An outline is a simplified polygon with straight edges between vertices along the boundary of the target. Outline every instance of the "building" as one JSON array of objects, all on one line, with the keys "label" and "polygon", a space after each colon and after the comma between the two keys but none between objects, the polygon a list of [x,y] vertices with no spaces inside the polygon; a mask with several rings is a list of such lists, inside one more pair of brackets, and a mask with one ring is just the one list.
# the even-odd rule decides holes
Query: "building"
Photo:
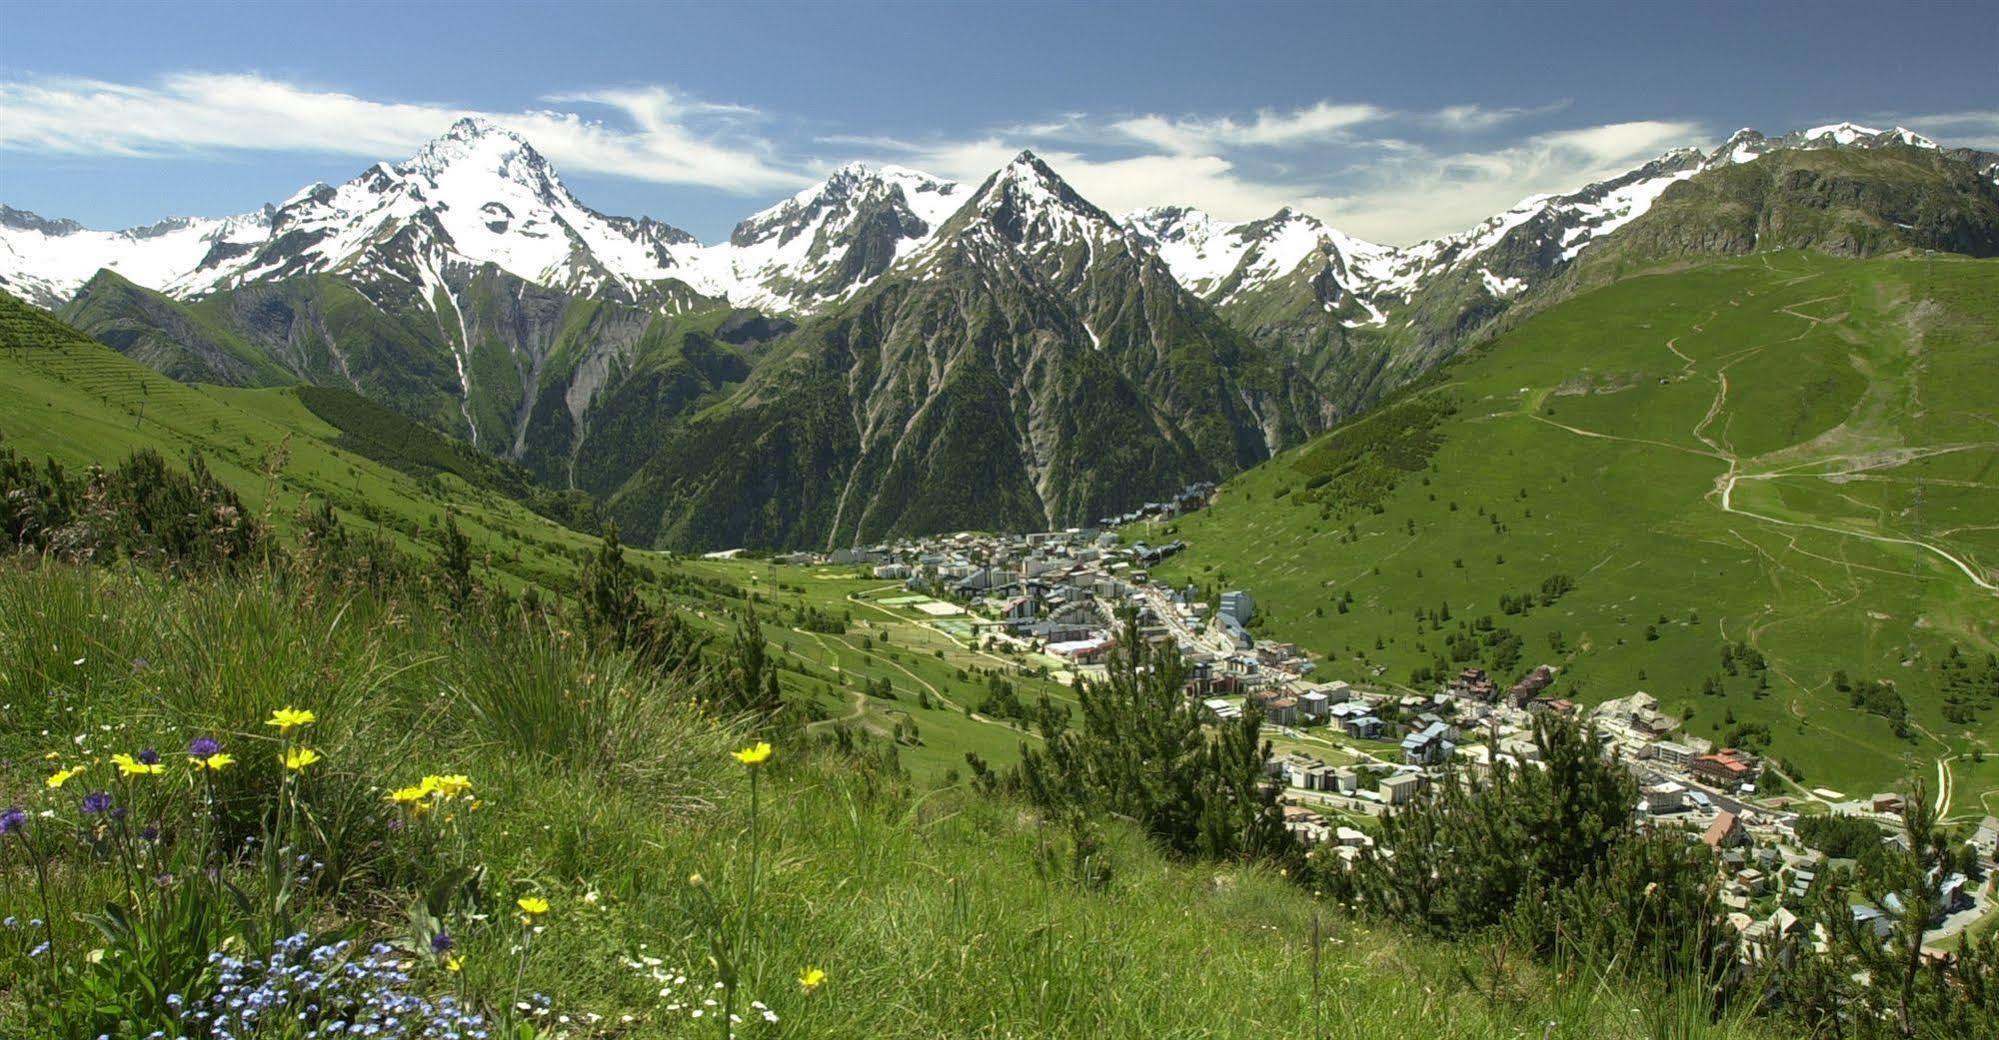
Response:
[{"label": "building", "polygon": [[1220,613],[1235,620],[1240,625],[1247,625],[1254,612],[1253,598],[1248,591],[1233,590],[1222,593],[1220,600]]},{"label": "building", "polygon": [[1999,818],[1988,815],[1980,823],[1970,841],[1977,855],[1989,864],[1999,860]]},{"label": "building", "polygon": [[1731,791],[1738,790],[1746,784],[1754,783],[1759,771],[1754,757],[1737,749],[1728,748],[1719,752],[1700,756],[1694,759],[1689,766],[1690,773],[1698,780],[1709,785]]},{"label": "building", "polygon": [[1447,737],[1448,725],[1439,721],[1406,736],[1401,743],[1401,751],[1405,764],[1427,766],[1434,765],[1447,761],[1455,750],[1454,744]]},{"label": "building", "polygon": [[1684,785],[1669,781],[1647,786],[1644,791],[1644,806],[1648,812],[1656,815],[1678,812],[1684,809],[1687,803],[1687,790]]},{"label": "building", "polygon": [[1423,779],[1416,773],[1401,773],[1384,778],[1378,787],[1384,800],[1390,805],[1401,805],[1409,803],[1420,788]]},{"label": "building", "polygon": [[1347,719],[1342,722],[1342,727],[1348,736],[1357,739],[1379,739],[1385,729],[1385,722],[1370,714]]},{"label": "building", "polygon": [[1703,834],[1701,840],[1712,849],[1718,851],[1742,844],[1749,839],[1736,814],[1726,811],[1719,812],[1715,819]]},{"label": "building", "polygon": [[1678,767],[1686,767],[1697,755],[1696,751],[1685,744],[1662,740],[1651,745],[1652,757],[1663,764]]}]

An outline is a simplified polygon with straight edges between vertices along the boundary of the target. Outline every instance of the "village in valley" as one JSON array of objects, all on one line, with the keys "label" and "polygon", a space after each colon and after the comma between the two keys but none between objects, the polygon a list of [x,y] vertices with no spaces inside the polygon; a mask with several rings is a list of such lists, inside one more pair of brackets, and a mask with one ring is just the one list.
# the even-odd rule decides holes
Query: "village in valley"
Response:
[{"label": "village in valley", "polygon": [[[1635,808],[1645,826],[1680,830],[1711,849],[1732,921],[1753,950],[1800,927],[1799,909],[1821,873],[1840,865],[1841,857],[1812,845],[1810,819],[1836,815],[1875,826],[1884,842],[1898,842],[1902,795],[1888,791],[1854,799],[1822,787],[1801,798],[1755,754],[1694,736],[1648,692],[1637,691],[1587,707],[1553,695],[1555,668],[1542,663],[1512,683],[1470,667],[1429,690],[1391,686],[1377,676],[1335,677],[1297,645],[1259,636],[1253,590],[1173,586],[1152,576],[1151,568],[1186,549],[1180,541],[1127,540],[1146,523],[1203,507],[1215,489],[1204,483],[1095,526],[1021,535],[964,532],[819,553],[788,553],[774,563],[865,574],[888,585],[868,602],[982,652],[1000,654],[1067,687],[1100,676],[1130,623],[1152,645],[1176,647],[1185,666],[1185,695],[1219,722],[1258,710],[1273,748],[1268,780],[1279,789],[1286,826],[1318,856],[1357,857],[1376,843],[1374,819],[1457,771],[1535,768],[1534,720],[1539,713],[1558,713],[1589,722],[1601,743],[1633,772],[1641,797]],[[1982,922],[1993,908],[1999,821],[1988,815],[1961,851],[1960,869],[1935,879],[1943,910],[1927,940],[1935,946]],[[1853,906],[1855,919],[1885,932],[1896,907]]]}]

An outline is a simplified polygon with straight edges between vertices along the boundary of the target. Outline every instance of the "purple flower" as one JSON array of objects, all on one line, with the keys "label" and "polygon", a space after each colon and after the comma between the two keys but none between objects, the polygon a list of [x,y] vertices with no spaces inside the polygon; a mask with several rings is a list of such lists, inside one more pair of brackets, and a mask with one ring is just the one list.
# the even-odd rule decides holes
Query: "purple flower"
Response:
[{"label": "purple flower", "polygon": [[82,802],[82,811],[86,814],[100,814],[112,808],[112,796],[107,792],[95,792],[86,796]]},{"label": "purple flower", "polygon": [[148,825],[141,830],[140,836],[143,840],[149,843],[158,841],[160,834],[158,827],[152,825]]},{"label": "purple flower", "polygon": [[158,751],[150,747],[142,750],[137,756],[137,761],[148,766],[160,764],[161,757]]},{"label": "purple flower", "polygon": [[6,834],[17,833],[23,829],[27,820],[27,814],[25,810],[19,807],[9,807],[4,812],[0,812],[0,834]]},{"label": "purple flower", "polygon": [[448,932],[440,931],[431,938],[430,945],[433,954],[442,955],[450,951],[454,946],[454,941]]},{"label": "purple flower", "polygon": [[190,741],[187,750],[188,754],[192,757],[204,759],[220,752],[222,746],[215,738],[207,736],[199,736]]}]

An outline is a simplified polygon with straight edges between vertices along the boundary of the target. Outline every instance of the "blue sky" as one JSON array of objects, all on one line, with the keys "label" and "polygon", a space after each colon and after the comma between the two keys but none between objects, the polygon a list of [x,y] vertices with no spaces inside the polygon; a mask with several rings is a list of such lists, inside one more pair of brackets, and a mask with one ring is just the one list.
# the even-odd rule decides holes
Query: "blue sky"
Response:
[{"label": "blue sky", "polygon": [[306,183],[349,179],[376,159],[403,160],[460,114],[483,113],[526,133],[588,204],[611,213],[652,215],[715,241],[738,220],[852,159],[902,165],[972,181],[1029,146],[1107,210],[1189,203],[1233,220],[1255,218],[1290,203],[1361,237],[1402,243],[1461,228],[1532,193],[1570,189],[1680,145],[1715,143],[1739,125],[1777,132],[1844,119],[1909,126],[1947,143],[1999,147],[1999,13],[1992,4],[1280,4],[569,4],[13,4],[0,21],[0,202],[105,228],[146,223],[168,214],[221,215],[284,199]]}]

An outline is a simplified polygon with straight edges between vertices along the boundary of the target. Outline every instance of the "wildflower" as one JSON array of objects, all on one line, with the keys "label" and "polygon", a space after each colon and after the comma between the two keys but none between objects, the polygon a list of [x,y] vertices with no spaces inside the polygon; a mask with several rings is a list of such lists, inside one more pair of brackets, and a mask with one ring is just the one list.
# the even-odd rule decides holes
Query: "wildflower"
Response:
[{"label": "wildflower", "polygon": [[430,948],[434,954],[442,955],[452,950],[455,944],[453,938],[445,931],[439,931],[430,939]]},{"label": "wildflower", "polygon": [[454,974],[462,972],[462,967],[463,963],[461,958],[454,955],[447,955],[444,960],[444,966],[447,971]]},{"label": "wildflower", "polygon": [[156,766],[161,763],[161,756],[157,750],[149,747],[141,750],[137,758],[138,762],[145,765]]},{"label": "wildflower", "polygon": [[801,973],[798,980],[803,990],[808,993],[813,992],[823,984],[827,977],[823,970],[816,968],[809,968]]},{"label": "wildflower", "polygon": [[420,785],[400,788],[388,794],[388,800],[404,806],[416,806],[431,793],[426,787]]},{"label": "wildflower", "polygon": [[198,736],[190,741],[187,748],[187,753],[191,761],[199,763],[221,751],[221,745],[215,738],[207,736]]},{"label": "wildflower", "polygon": [[688,880],[689,887],[697,888],[702,887],[705,882],[703,876],[697,872],[691,875]]},{"label": "wildflower", "polygon": [[94,792],[85,796],[81,804],[82,811],[86,814],[101,814],[112,808],[112,796],[107,792]]},{"label": "wildflower", "polygon": [[540,916],[548,912],[550,905],[546,899],[535,896],[528,896],[517,899],[517,907],[530,917]]},{"label": "wildflower", "polygon": [[232,754],[224,752],[217,752],[202,758],[191,758],[190,761],[199,769],[204,769],[212,772],[219,771],[233,764],[236,760]]},{"label": "wildflower", "polygon": [[283,764],[286,769],[298,772],[322,760],[322,756],[314,749],[301,747],[288,749],[283,756]]},{"label": "wildflower", "polygon": [[[129,777],[163,773],[164,767],[158,763],[158,753],[149,750],[141,753],[141,757],[137,758],[126,754],[114,754],[111,760],[117,766],[120,776]],[[144,760],[147,755],[151,756],[151,762]]]},{"label": "wildflower", "polygon": [[760,741],[753,746],[734,752],[733,757],[742,764],[751,767],[759,766],[771,757],[772,748],[769,743]]},{"label": "wildflower", "polygon": [[470,792],[472,785],[468,777],[462,774],[432,775],[424,777],[422,785],[441,798],[455,798]]},{"label": "wildflower", "polygon": [[60,788],[67,782],[85,771],[85,767],[81,765],[59,770],[48,777],[45,782],[46,786],[51,789]]},{"label": "wildflower", "polygon": [[316,722],[316,716],[311,710],[303,710],[288,707],[274,710],[266,725],[277,727],[281,733],[288,733],[297,728]]},{"label": "wildflower", "polygon": [[0,813],[0,834],[10,834],[19,832],[26,826],[27,814],[23,808],[17,807],[10,807]]}]

